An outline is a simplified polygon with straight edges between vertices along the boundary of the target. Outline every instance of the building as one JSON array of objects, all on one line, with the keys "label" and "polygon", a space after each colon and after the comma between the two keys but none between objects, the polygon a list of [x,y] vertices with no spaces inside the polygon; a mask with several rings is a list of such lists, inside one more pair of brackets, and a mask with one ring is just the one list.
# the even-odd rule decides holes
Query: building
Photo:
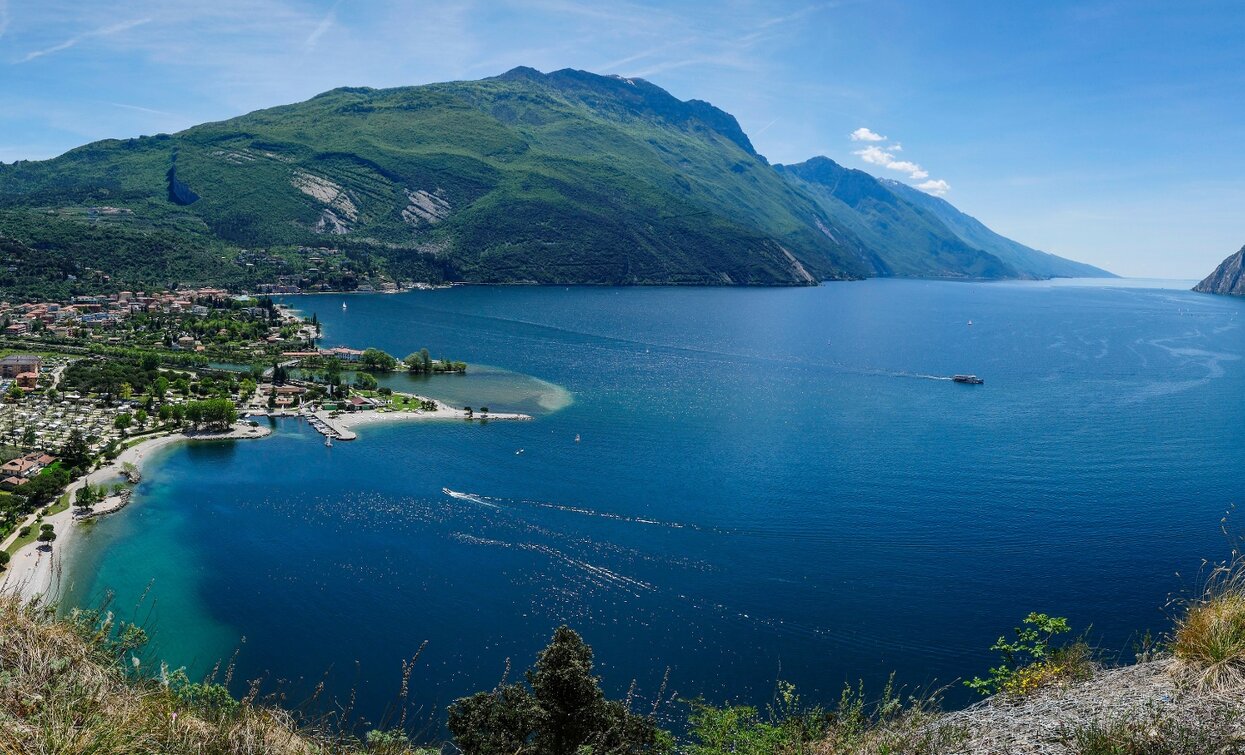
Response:
[{"label": "building", "polygon": [[14,354],[0,359],[0,378],[15,378],[26,373],[38,373],[42,365],[42,358],[36,355]]}]

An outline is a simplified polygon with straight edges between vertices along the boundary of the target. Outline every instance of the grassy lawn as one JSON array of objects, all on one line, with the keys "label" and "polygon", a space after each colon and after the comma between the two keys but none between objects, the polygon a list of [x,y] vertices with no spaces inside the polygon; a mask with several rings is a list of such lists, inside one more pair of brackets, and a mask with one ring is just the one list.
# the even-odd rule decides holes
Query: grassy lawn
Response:
[{"label": "grassy lawn", "polygon": [[37,524],[32,524],[30,533],[23,537],[19,537],[12,542],[6,550],[11,556],[16,554],[18,550],[35,541],[39,533],[39,528]]},{"label": "grassy lawn", "polygon": [[70,505],[70,494],[65,492],[57,501],[57,502],[48,507],[45,513],[45,516],[56,514],[64,511],[68,509]]}]

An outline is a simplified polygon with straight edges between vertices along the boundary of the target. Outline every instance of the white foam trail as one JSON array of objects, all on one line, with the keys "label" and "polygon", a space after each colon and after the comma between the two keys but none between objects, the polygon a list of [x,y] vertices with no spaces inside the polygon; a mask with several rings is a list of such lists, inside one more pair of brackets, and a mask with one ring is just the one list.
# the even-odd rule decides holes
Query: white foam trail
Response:
[{"label": "white foam trail", "polygon": [[447,495],[456,499],[463,500],[497,509],[501,509],[499,506],[486,500],[480,496],[474,494],[459,492],[443,487],[442,492]]}]

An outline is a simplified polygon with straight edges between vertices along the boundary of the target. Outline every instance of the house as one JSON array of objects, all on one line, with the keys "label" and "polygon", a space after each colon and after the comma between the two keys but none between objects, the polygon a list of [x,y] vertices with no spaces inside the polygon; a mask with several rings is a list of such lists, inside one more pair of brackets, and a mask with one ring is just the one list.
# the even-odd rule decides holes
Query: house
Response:
[{"label": "house", "polygon": [[20,388],[28,391],[35,390],[37,387],[39,372],[25,372],[15,376],[15,381]]},{"label": "house", "polygon": [[32,460],[22,457],[11,460],[0,466],[0,474],[4,474],[8,477],[29,478],[37,474],[37,465]]},{"label": "house", "polygon": [[26,484],[29,480],[19,477],[9,476],[0,481],[0,486],[11,490],[19,486]]},{"label": "house", "polygon": [[42,360],[40,356],[25,354],[13,354],[0,359],[0,378],[16,378],[24,373],[38,373],[42,365]]}]

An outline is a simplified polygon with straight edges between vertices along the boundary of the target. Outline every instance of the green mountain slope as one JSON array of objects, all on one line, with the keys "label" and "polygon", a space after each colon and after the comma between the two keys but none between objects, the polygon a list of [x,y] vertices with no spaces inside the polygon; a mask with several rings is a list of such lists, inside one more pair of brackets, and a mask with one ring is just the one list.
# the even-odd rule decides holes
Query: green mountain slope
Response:
[{"label": "green mountain slope", "polygon": [[800,164],[776,167],[791,183],[817,199],[823,210],[840,225],[848,229],[884,261],[885,267],[881,274],[914,277],[969,277],[982,278],[1033,277],[1030,273],[1016,269],[995,256],[970,245],[952,232],[936,217],[926,210],[902,198],[877,179],[865,172],[844,168],[826,157],[817,157]]},{"label": "green mountain slope", "polygon": [[[0,277],[0,291],[78,291],[105,284],[148,288],[196,281],[246,286],[275,281],[347,289],[365,282],[412,280],[527,283],[809,285],[821,280],[886,275],[958,277],[1022,277],[1036,274],[950,232],[934,215],[854,170],[836,191],[790,168],[778,171],[756,152],[734,117],[702,101],[682,101],[647,81],[565,70],[548,74],[521,67],[495,78],[390,89],[348,88],[173,134],[88,144],[51,160],[0,165],[0,236],[14,249],[44,249],[65,259],[22,279]],[[22,268],[15,251],[0,262]]]},{"label": "green mountain slope", "polygon": [[884,179],[882,183],[900,197],[929,212],[966,243],[991,254],[1030,276],[1042,279],[1058,277],[1118,277],[1114,274],[1094,266],[1064,258],[1026,246],[996,233],[974,218],[960,211],[944,199],[927,194],[903,183]]},{"label": "green mountain slope", "polygon": [[341,89],[295,104],[189,129],[176,135],[89,144],[50,161],[0,167],[0,208],[39,208],[25,218],[33,226],[101,205],[133,212],[106,218],[112,224],[166,231],[240,247],[282,248],[288,258],[300,246],[338,247],[352,255],[358,267],[386,271],[395,277],[493,282],[611,283],[807,284],[819,279],[870,275],[876,271],[868,256],[817,229],[831,225],[811,200],[790,188],[753,149],[734,118],[701,101],[682,102],[649,83],[568,71],[544,75],[526,68],[491,79],[385,90]]}]

